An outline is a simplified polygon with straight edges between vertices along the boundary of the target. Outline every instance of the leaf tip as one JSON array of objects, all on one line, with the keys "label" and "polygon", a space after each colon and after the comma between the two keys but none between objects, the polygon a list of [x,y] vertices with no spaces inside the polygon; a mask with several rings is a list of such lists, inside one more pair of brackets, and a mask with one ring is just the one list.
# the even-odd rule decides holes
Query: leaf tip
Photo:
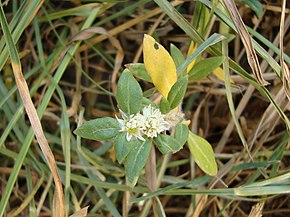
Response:
[{"label": "leaf tip", "polygon": [[76,135],[79,136],[79,128],[77,128],[72,132]]}]

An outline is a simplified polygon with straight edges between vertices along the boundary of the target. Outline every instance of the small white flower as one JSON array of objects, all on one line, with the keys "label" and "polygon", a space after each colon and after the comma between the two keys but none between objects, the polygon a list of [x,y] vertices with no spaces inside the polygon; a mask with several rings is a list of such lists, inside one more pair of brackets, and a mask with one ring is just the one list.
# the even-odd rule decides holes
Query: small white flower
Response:
[{"label": "small white flower", "polygon": [[136,138],[141,140],[144,141],[146,140],[142,137],[142,132],[141,119],[144,117],[140,114],[127,116],[125,113],[120,110],[123,119],[116,118],[119,123],[121,128],[120,131],[123,132],[127,132],[126,137],[127,141],[130,141],[132,137],[136,139]]},{"label": "small white flower", "polygon": [[150,105],[145,107],[144,107],[142,111],[143,114],[138,113],[134,115],[126,115],[125,113],[120,110],[121,115],[123,119],[115,118],[117,119],[119,123],[121,128],[120,131],[122,132],[126,132],[126,138],[129,142],[132,138],[137,139],[144,141],[145,141],[144,136],[143,138],[144,135],[150,138],[152,138],[156,137],[162,132],[169,130],[170,126],[169,122],[165,120],[165,115],[161,114],[160,110],[154,108]]},{"label": "small white flower", "polygon": [[159,109],[155,109],[150,105],[148,106],[143,108],[142,112],[143,112],[144,119],[145,121],[143,129],[143,133],[148,137],[152,138],[157,137],[158,134],[169,129],[169,124],[165,119],[165,115],[162,115]]}]

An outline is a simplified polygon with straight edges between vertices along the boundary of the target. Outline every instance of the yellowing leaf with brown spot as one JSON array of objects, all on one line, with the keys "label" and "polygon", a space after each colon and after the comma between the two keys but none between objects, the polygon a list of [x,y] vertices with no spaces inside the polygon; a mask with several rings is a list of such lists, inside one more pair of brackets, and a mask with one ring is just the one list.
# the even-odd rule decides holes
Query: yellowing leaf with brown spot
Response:
[{"label": "yellowing leaf with brown spot", "polygon": [[146,69],[148,73],[151,78],[154,85],[164,98],[167,98],[169,92],[171,88],[177,80],[176,67],[172,58],[165,48],[160,44],[156,42],[154,38],[150,36],[145,34],[143,41],[143,52],[144,64]]}]

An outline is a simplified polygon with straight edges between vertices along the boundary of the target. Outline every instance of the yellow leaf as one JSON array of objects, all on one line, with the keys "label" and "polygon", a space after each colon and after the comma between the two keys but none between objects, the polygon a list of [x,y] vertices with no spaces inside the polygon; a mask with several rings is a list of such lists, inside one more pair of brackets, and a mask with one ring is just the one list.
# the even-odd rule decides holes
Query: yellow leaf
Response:
[{"label": "yellow leaf", "polygon": [[156,42],[154,38],[150,36],[145,34],[143,41],[143,52],[144,64],[147,71],[151,78],[154,85],[164,98],[166,98],[171,88],[177,80],[176,67],[172,58],[163,46],[157,42]]},{"label": "yellow leaf", "polygon": [[[225,81],[223,69],[220,67],[216,68],[213,72],[213,73],[216,77],[222,81]],[[235,82],[231,79],[230,78],[230,83],[234,83]]]},{"label": "yellow leaf", "polygon": [[[197,45],[198,44],[194,43],[194,41],[191,41],[188,51],[187,56],[188,57],[197,49]],[[190,71],[195,63],[195,59],[196,60],[195,58],[187,67],[187,73]]]}]

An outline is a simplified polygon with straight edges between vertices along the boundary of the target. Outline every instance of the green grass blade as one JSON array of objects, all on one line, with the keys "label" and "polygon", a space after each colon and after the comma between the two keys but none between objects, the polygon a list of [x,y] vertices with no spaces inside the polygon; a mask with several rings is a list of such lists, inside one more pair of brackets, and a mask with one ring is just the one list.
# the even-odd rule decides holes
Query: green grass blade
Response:
[{"label": "green grass blade", "polygon": [[158,190],[154,192],[146,194],[147,195],[138,198],[132,199],[131,198],[130,202],[135,203],[145,200],[152,199],[150,198],[156,197],[163,194],[164,192],[169,191],[175,189],[177,189],[189,186],[192,187],[205,184],[206,183],[209,181],[210,181],[211,177],[206,175],[207,176],[202,176],[204,177],[194,179],[194,180],[181,183],[173,184],[163,188],[161,188]]},{"label": "green grass blade", "polygon": [[[19,11],[23,13],[23,15],[21,14],[22,15],[17,22],[15,21],[17,24],[12,34],[12,38],[15,43],[17,43],[17,42],[25,29],[31,21],[35,15],[37,11],[43,2],[43,0],[36,0],[29,3],[25,9],[25,13],[24,11]],[[7,47],[5,47],[1,53],[0,56],[0,69],[1,71],[8,58],[9,54]],[[22,8],[23,7],[19,8],[22,9]]]},{"label": "green grass blade", "polygon": [[[10,23],[9,24],[9,29],[12,31],[14,31],[15,28],[20,21],[20,20],[22,16],[25,12],[25,10],[29,3],[29,0],[25,0],[20,6],[18,10],[14,13],[13,12],[13,17]],[[5,45],[5,41],[4,37],[3,37],[0,42],[0,51],[2,51]]]},{"label": "green grass blade", "polygon": [[226,39],[224,36],[216,33],[215,33],[212,35],[206,40],[190,55],[177,69],[177,73],[181,73],[182,71],[186,70],[187,66],[198,56],[204,51],[211,46],[221,41]]},{"label": "green grass blade", "polygon": [[70,182],[71,178],[71,157],[70,152],[71,154],[70,134],[70,128],[69,119],[67,113],[67,109],[65,99],[63,93],[59,87],[58,86],[57,91],[60,97],[62,105],[62,113],[60,125],[61,129],[61,137],[64,155],[65,163],[65,178],[64,199],[66,211],[66,215],[68,216],[69,211],[70,191],[71,186]]},{"label": "green grass blade", "polygon": [[[34,134],[31,128],[30,128],[24,141],[21,148],[14,165],[13,170],[9,177],[9,179],[7,183],[0,202],[0,217],[2,217],[4,212],[14,185],[16,181],[17,177],[29,148],[31,143],[33,139]],[[56,87],[56,85],[59,81],[63,74],[71,59],[71,58],[76,51],[80,43],[80,42],[74,45],[68,52],[59,66],[55,74],[54,79],[54,83],[51,84],[47,90],[40,105],[38,109],[38,114],[41,119],[43,113],[49,102]],[[83,29],[87,28],[92,25],[95,18],[99,13],[99,9],[97,7],[92,14],[88,17],[83,26]],[[4,12],[2,12],[2,16],[4,16]]]},{"label": "green grass blade", "polygon": [[[237,129],[239,136],[243,145],[246,149],[249,154],[248,146],[239,122],[235,111],[233,99],[231,89],[230,79],[229,68],[229,64],[227,59],[226,59],[223,64],[223,66],[225,82],[226,93],[227,99],[232,117],[233,120]],[[228,55],[228,44],[226,40],[225,40],[223,41],[222,42],[222,46],[223,54],[226,58]]]}]

